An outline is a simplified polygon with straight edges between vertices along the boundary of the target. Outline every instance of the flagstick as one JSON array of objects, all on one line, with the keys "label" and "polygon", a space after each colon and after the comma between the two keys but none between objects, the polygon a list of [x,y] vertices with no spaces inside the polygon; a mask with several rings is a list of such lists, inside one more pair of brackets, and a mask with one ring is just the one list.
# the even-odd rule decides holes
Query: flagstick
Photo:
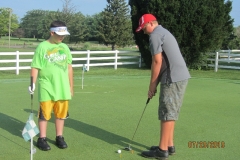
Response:
[{"label": "flagstick", "polygon": [[[30,149],[30,155],[31,153],[30,159],[32,160],[33,158],[33,154],[37,153],[36,152],[36,148],[34,148],[33,144],[33,140],[34,136],[36,136],[39,132],[39,130],[37,126],[34,121],[33,116],[33,96],[31,93],[31,112],[27,121],[23,129],[22,134],[23,137],[25,141],[27,141],[31,140]],[[33,78],[31,75],[31,83],[30,85],[32,91],[33,89]]]},{"label": "flagstick", "polygon": [[[31,136],[31,148],[30,152],[31,156],[31,160],[33,160],[33,139]],[[33,94],[31,94],[31,114],[33,114]],[[33,76],[31,76],[31,85],[30,83],[31,87],[31,91],[33,87]]]},{"label": "flagstick", "polygon": [[33,160],[33,138],[31,138],[31,152],[30,150],[31,154],[31,160]]}]

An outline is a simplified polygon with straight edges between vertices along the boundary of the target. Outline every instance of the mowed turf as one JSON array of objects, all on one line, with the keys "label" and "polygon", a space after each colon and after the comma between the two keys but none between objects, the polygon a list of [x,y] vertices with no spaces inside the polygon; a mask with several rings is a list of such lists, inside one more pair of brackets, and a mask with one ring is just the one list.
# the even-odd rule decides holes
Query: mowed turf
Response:
[{"label": "mowed turf", "polygon": [[[146,103],[150,71],[134,69],[113,71],[120,74],[107,74],[99,70],[97,75],[91,74],[94,70],[85,73],[84,78],[84,85],[82,90],[81,70],[74,73],[74,90],[75,94],[73,98],[70,102],[70,118],[65,121],[64,137],[69,147],[63,150],[58,148],[54,145],[55,139],[54,117],[49,121],[47,134],[49,143],[51,150],[47,152],[37,149],[37,153],[32,156],[34,160],[128,160],[146,159],[140,156],[141,151],[145,150],[152,145],[157,145],[159,141],[159,122],[157,117],[158,101],[158,95],[151,99],[145,111],[133,141],[131,140]],[[240,82],[236,80],[192,77],[189,82],[180,115],[175,127],[175,144],[177,154],[168,158],[172,160],[231,160],[240,157],[239,148],[240,131],[239,122],[240,109],[239,108]],[[31,110],[31,100],[27,90],[29,83],[29,78],[27,75],[20,78],[9,78],[5,77],[0,80],[0,104],[1,108],[0,119],[0,159],[13,160],[25,160],[30,159],[30,142],[25,142],[21,134],[23,128]],[[34,94],[33,109],[36,116],[38,108],[37,93]],[[135,152],[124,151],[123,148],[127,147],[130,143]],[[36,145],[37,137],[34,137],[34,145]],[[122,150],[121,155],[116,152],[120,149]],[[38,118],[34,117],[36,124]]]}]

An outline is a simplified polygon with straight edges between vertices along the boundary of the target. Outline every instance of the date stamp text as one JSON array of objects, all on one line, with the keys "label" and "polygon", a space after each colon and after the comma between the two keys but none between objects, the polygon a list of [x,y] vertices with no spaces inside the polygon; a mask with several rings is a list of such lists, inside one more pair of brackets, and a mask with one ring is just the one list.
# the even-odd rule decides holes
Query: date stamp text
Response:
[{"label": "date stamp text", "polygon": [[188,143],[188,147],[191,148],[225,148],[225,142],[223,141],[189,141]]}]

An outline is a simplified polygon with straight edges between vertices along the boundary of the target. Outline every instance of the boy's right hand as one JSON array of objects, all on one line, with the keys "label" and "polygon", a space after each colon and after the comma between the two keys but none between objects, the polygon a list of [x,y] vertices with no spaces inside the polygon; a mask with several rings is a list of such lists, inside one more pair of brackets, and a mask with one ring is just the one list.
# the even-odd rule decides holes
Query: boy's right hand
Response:
[{"label": "boy's right hand", "polygon": [[32,87],[31,89],[31,84],[28,88],[29,94],[34,94],[35,86],[35,82],[34,84],[33,82]]}]

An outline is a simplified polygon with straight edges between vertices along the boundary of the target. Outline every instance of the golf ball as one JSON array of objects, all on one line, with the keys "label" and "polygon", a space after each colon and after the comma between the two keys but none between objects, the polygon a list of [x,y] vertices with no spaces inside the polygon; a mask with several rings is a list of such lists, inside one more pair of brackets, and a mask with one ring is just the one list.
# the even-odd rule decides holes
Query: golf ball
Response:
[{"label": "golf ball", "polygon": [[121,150],[116,151],[119,153],[121,153]]}]

